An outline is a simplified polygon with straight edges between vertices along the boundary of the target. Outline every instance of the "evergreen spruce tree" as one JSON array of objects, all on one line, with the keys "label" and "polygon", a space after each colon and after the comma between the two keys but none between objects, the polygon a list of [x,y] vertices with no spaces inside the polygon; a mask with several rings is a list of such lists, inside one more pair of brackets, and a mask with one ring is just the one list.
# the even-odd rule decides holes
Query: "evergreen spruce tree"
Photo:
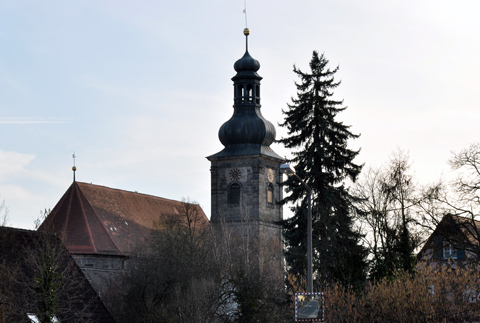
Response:
[{"label": "evergreen spruce tree", "polygon": [[[333,80],[338,68],[331,70],[327,67],[328,59],[314,51],[310,64],[310,72],[305,73],[294,66],[294,71],[300,79],[300,83],[295,83],[297,88],[297,98],[293,98],[286,111],[282,111],[285,116],[284,122],[278,125],[288,128],[288,137],[278,140],[293,151],[293,158],[288,160],[295,168],[298,174],[312,188],[313,254],[313,270],[314,284],[318,289],[320,283],[335,281],[350,287],[364,281],[366,273],[366,249],[359,244],[362,235],[353,229],[353,204],[355,197],[350,194],[345,184],[347,178],[355,182],[363,166],[352,162],[359,152],[347,148],[347,141],[359,137],[349,131],[349,127],[335,119],[337,114],[346,108],[342,107],[343,101],[332,100],[333,90],[341,83]],[[288,196],[283,199],[282,203],[291,202],[297,205],[292,207],[293,217],[283,221],[286,260],[290,274],[304,276],[307,271],[307,220],[308,194],[302,185],[293,178],[288,178],[285,183]]]}]

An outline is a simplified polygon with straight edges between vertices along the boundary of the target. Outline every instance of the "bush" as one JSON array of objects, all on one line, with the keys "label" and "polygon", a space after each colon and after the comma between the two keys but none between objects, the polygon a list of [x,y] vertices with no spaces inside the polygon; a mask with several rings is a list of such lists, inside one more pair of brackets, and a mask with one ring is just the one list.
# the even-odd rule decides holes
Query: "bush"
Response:
[{"label": "bush", "polygon": [[402,272],[396,275],[393,280],[385,279],[368,284],[363,292],[357,295],[351,291],[337,285],[331,285],[325,289],[325,316],[326,322],[373,322],[377,323],[390,322],[407,323],[422,322],[470,322],[480,320],[480,302],[477,298],[480,292],[480,285],[477,267],[455,268],[451,266],[442,266],[440,267],[426,267],[418,270],[415,275]]}]

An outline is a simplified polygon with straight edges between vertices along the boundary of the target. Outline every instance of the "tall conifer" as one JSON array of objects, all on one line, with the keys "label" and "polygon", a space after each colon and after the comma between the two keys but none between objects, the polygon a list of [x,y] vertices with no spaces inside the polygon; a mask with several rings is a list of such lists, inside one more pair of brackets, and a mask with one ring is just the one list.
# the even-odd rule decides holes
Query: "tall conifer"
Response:
[{"label": "tall conifer", "polygon": [[[288,104],[288,109],[282,111],[285,116],[284,122],[280,126],[288,128],[288,137],[278,140],[293,151],[293,158],[288,161],[294,166],[298,174],[312,188],[313,240],[313,274],[317,285],[322,282],[336,281],[348,285],[353,285],[365,279],[366,262],[366,250],[360,245],[361,233],[354,231],[352,211],[354,198],[345,186],[347,178],[355,182],[363,166],[352,162],[359,152],[347,148],[347,141],[360,136],[350,132],[349,127],[336,120],[336,115],[347,107],[342,107],[343,101],[332,100],[333,90],[341,83],[333,80],[338,68],[331,70],[327,67],[328,59],[314,51],[310,64],[310,72],[305,73],[294,66],[294,71],[301,81],[296,83],[297,91],[297,98],[292,98],[292,104]],[[303,186],[294,179],[289,178],[285,183],[288,195],[282,202],[293,202],[293,217],[283,221],[285,248],[285,255],[289,272],[296,275],[304,275],[307,271],[307,193]]]}]

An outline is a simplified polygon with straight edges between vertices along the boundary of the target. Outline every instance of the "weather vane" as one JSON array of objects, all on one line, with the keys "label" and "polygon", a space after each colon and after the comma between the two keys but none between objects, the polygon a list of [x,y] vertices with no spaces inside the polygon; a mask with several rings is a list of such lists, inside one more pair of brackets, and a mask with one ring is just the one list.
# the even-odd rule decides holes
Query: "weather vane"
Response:
[{"label": "weather vane", "polygon": [[75,164],[75,160],[76,156],[75,157],[75,153],[74,151],[72,156],[73,160],[73,165],[72,169],[73,173],[73,180],[75,183],[75,172],[77,168],[76,168]]},{"label": "weather vane", "polygon": [[247,21],[247,17],[246,0],[244,2],[244,8],[243,12],[245,15],[245,24],[246,28],[248,28]]}]

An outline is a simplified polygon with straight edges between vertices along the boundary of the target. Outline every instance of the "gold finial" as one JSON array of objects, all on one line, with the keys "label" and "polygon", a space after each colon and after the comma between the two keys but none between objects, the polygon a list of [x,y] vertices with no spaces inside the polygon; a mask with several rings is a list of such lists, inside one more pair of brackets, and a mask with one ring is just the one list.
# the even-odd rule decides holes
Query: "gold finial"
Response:
[{"label": "gold finial", "polygon": [[249,29],[247,28],[245,28],[243,32],[245,36],[248,36],[250,33]]},{"label": "gold finial", "polygon": [[76,166],[73,166],[72,169],[74,172],[77,170]]}]

